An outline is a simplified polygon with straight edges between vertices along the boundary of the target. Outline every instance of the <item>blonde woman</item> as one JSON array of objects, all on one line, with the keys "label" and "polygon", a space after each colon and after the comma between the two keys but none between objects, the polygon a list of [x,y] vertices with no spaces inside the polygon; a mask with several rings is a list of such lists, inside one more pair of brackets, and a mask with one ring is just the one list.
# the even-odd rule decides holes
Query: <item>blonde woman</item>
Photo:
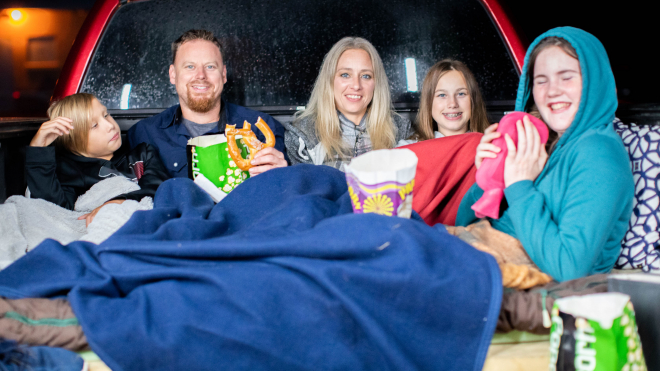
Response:
[{"label": "blonde woman", "polygon": [[287,152],[292,164],[303,163],[328,165],[343,171],[344,167],[352,158],[372,150],[393,148],[399,140],[409,137],[412,133],[410,121],[396,114],[392,109],[388,80],[381,60],[373,45],[363,38],[347,37],[337,42],[325,57],[305,111],[298,115],[292,123],[286,123],[285,141]]}]

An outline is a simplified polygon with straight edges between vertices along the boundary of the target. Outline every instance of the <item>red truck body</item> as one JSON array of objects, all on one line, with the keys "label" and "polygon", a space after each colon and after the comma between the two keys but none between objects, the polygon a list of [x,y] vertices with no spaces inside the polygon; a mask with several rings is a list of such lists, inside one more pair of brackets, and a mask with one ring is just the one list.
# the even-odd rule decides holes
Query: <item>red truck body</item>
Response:
[{"label": "red truck body", "polygon": [[90,11],[69,53],[66,61],[63,67],[55,89],[53,95],[53,99],[60,99],[66,96],[77,93],[81,84],[86,70],[106,26],[119,6],[119,0],[98,0]]}]

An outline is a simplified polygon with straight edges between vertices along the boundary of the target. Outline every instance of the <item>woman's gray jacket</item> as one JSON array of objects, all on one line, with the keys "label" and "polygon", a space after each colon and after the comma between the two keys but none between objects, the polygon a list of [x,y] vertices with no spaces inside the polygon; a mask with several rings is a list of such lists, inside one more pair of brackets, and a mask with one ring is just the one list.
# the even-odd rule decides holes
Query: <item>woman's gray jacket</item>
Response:
[{"label": "woman's gray jacket", "polygon": [[[288,156],[292,165],[303,163],[320,165],[321,164],[331,166],[343,171],[345,165],[349,163],[352,158],[371,150],[371,143],[366,128],[365,118],[361,121],[360,125],[356,125],[343,117],[343,115],[339,114],[342,125],[342,131],[345,140],[351,144],[354,149],[351,157],[346,156],[341,158],[337,156],[333,159],[326,158],[326,151],[316,135],[315,122],[310,118],[283,123],[286,130],[285,135],[285,144]],[[410,120],[401,116],[396,113],[392,113],[392,120],[396,128],[396,143],[403,139],[408,138],[412,133],[411,124]],[[354,127],[354,132],[344,129],[349,126]],[[348,126],[344,121],[350,123]],[[352,142],[356,142],[354,147]]]}]

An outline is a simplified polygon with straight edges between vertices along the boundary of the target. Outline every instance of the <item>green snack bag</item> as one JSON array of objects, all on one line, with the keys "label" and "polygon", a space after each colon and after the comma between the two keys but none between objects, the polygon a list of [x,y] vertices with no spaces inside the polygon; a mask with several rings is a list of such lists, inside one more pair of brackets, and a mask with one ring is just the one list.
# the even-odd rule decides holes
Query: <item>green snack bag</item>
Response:
[{"label": "green snack bag", "polygon": [[[250,176],[248,171],[244,171],[237,167],[229,153],[226,136],[222,134],[208,135],[192,138],[188,141],[187,150],[188,164],[189,166],[188,177],[193,180],[197,179],[201,174],[206,178],[223,193],[227,194]],[[248,149],[242,142],[240,136],[236,136],[236,142],[244,157],[248,156]]]},{"label": "green snack bag", "polygon": [[552,311],[552,323],[550,337],[550,370],[567,371],[641,371],[647,370],[637,329],[634,310],[629,296],[621,293],[601,293],[589,295],[566,297],[555,301]]}]

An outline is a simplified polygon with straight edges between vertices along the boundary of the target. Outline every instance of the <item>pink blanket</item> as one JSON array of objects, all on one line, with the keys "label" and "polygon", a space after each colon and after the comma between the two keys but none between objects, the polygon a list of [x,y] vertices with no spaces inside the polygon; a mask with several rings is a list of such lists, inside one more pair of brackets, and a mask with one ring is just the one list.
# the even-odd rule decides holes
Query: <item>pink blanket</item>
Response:
[{"label": "pink blanket", "polygon": [[496,158],[485,158],[476,173],[476,182],[484,192],[483,196],[471,207],[477,217],[482,218],[486,216],[495,219],[499,218],[500,203],[504,195],[503,191],[505,187],[504,178],[504,169],[505,161],[508,151],[504,137],[507,133],[517,146],[518,140],[518,135],[516,125],[516,121],[521,121],[526,114],[539,132],[542,144],[546,144],[548,137],[548,129],[545,123],[535,117],[523,112],[511,112],[503,117],[500,121],[497,130],[502,134],[499,138],[494,139],[492,143],[501,149]]}]

